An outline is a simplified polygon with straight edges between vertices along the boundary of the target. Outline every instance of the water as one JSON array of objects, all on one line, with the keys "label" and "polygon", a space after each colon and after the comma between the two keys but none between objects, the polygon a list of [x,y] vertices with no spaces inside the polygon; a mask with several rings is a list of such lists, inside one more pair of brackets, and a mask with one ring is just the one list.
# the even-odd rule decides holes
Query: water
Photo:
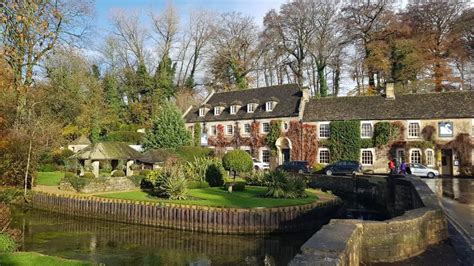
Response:
[{"label": "water", "polygon": [[33,251],[49,255],[82,260],[109,265],[272,265],[286,265],[298,253],[301,246],[316,231],[311,231],[300,233],[259,236],[244,236],[208,234],[134,225],[115,223],[79,218],[34,210],[23,210],[18,208],[13,210],[13,222],[12,226],[23,231],[22,251]]}]

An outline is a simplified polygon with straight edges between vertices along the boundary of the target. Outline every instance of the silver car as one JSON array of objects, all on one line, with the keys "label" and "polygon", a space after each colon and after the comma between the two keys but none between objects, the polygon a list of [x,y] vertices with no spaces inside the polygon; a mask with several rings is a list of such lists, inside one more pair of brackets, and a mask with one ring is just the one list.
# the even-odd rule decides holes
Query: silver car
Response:
[{"label": "silver car", "polygon": [[261,162],[254,158],[252,158],[253,162],[254,169],[257,170],[266,170],[270,169],[270,167],[269,163],[263,162]]},{"label": "silver car", "polygon": [[409,167],[412,175],[423,177],[433,178],[439,176],[439,171],[435,169],[431,168],[428,167],[418,163],[411,163],[413,164],[409,164]]}]

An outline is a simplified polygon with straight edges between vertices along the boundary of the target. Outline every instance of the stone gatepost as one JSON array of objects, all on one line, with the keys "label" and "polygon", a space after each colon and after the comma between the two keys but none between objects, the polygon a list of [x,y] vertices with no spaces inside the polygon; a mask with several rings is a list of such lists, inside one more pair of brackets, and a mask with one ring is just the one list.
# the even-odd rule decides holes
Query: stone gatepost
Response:
[{"label": "stone gatepost", "polygon": [[132,176],[133,174],[133,169],[132,171],[131,167],[134,163],[134,161],[133,160],[129,160],[128,162],[127,160],[126,167],[126,176]]},{"label": "stone gatepost", "polygon": [[95,176],[96,178],[99,177],[99,166],[100,162],[98,161],[93,161],[91,164],[92,168],[92,172]]}]

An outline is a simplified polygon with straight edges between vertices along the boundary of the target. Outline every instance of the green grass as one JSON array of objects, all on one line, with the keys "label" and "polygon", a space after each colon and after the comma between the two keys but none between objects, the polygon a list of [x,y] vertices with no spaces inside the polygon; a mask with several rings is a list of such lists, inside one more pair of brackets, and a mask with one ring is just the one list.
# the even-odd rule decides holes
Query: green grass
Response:
[{"label": "green grass", "polygon": [[263,197],[267,189],[263,187],[246,186],[245,191],[229,193],[221,188],[214,187],[214,188],[193,189],[189,190],[189,195],[190,199],[186,200],[167,200],[149,196],[147,193],[140,191],[125,192],[96,195],[96,196],[106,198],[153,202],[161,202],[194,205],[220,207],[246,208],[265,207],[275,207],[297,205],[307,204],[315,201],[318,199],[317,195],[311,190],[307,190],[308,197],[297,199],[283,199],[267,198]]},{"label": "green grass", "polygon": [[16,253],[0,254],[0,265],[25,266],[37,266],[41,265],[56,266],[74,266],[93,265],[87,262],[74,260],[70,260],[57,257],[48,256],[33,252],[14,252]]},{"label": "green grass", "polygon": [[52,186],[56,186],[59,185],[60,180],[64,177],[64,172],[56,171],[54,172],[38,172],[37,175],[37,180],[36,180],[38,185]]}]

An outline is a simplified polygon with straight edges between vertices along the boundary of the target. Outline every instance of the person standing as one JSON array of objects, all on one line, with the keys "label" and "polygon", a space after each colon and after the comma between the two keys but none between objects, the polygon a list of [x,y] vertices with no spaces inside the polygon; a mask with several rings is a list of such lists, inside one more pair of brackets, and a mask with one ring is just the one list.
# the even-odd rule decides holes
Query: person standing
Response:
[{"label": "person standing", "polygon": [[389,166],[390,172],[391,175],[395,174],[395,164],[393,159],[392,158],[389,162]]},{"label": "person standing", "polygon": [[407,168],[407,164],[404,162],[403,161],[400,167],[400,170],[402,175],[406,175]]}]

